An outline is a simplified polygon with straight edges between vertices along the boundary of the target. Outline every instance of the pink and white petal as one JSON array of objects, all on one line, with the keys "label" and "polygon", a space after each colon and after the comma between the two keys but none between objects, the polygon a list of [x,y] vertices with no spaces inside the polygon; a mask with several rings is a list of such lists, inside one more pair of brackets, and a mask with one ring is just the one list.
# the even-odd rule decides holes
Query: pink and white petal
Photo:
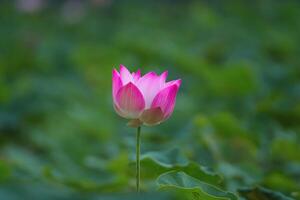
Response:
[{"label": "pink and white petal", "polygon": [[112,93],[114,103],[116,100],[116,95],[119,90],[122,86],[122,83],[119,72],[115,69],[113,69],[112,76]]},{"label": "pink and white petal", "polygon": [[163,122],[164,117],[164,113],[163,113],[161,108],[159,107],[155,107],[157,108],[151,108],[144,111],[141,115],[139,119],[146,125],[151,126],[152,126],[159,124],[162,120]]},{"label": "pink and white petal", "polygon": [[141,75],[141,71],[140,70],[136,70],[138,71],[132,73],[132,76],[135,83],[140,79]]},{"label": "pink and white petal", "polygon": [[120,65],[120,75],[123,85],[125,85],[130,82],[133,82],[133,78],[131,73],[129,71],[124,65]]},{"label": "pink and white petal", "polygon": [[160,76],[160,80],[161,88],[163,88],[166,82],[167,77],[168,75],[168,71],[163,72]]},{"label": "pink and white petal", "polygon": [[160,107],[162,110],[164,114],[164,120],[165,120],[170,117],[174,109],[176,101],[176,96],[179,88],[177,84],[173,84],[163,89],[157,94],[152,103],[151,108],[153,108]]},{"label": "pink and white petal", "polygon": [[114,109],[118,115],[124,118],[126,118],[126,114],[122,112],[120,108],[118,107],[119,106],[114,103],[113,105]]},{"label": "pink and white petal", "polygon": [[145,108],[147,109],[151,107],[151,104],[154,98],[160,90],[160,76],[153,72],[149,72],[138,80],[136,84],[142,93],[145,99],[146,106]]},{"label": "pink and white petal", "polygon": [[116,96],[116,101],[118,106],[122,112],[126,115],[125,118],[133,119],[138,118],[144,109],[145,107],[145,101],[143,96],[139,89],[132,83],[130,82],[124,86],[120,88]]},{"label": "pink and white petal", "polygon": [[181,84],[181,79],[176,79],[178,80],[174,80],[166,83],[165,84],[164,88],[168,87],[172,85],[177,85],[178,87],[179,88]]}]

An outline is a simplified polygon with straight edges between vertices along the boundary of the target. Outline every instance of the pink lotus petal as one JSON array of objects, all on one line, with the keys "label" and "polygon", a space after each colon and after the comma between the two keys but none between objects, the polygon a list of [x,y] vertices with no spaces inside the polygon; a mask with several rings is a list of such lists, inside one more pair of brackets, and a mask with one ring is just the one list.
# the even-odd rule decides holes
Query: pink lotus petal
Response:
[{"label": "pink lotus petal", "polygon": [[166,80],[168,75],[168,71],[163,72],[160,76],[160,89],[165,87]]},{"label": "pink lotus petal", "polygon": [[130,82],[133,82],[133,78],[131,73],[129,71],[124,65],[120,65],[120,74],[123,85],[125,85]]},{"label": "pink lotus petal", "polygon": [[168,74],[168,71],[164,71],[160,76],[162,81],[165,82],[167,78]]},{"label": "pink lotus petal", "polygon": [[141,75],[141,71],[139,70],[136,71],[138,72],[133,72],[132,75],[134,82],[136,82],[140,79]]},{"label": "pink lotus petal", "polygon": [[113,69],[112,76],[112,92],[114,104],[116,101],[116,95],[119,90],[122,86],[122,82],[120,76],[120,75],[116,69]]},{"label": "pink lotus petal", "polygon": [[128,118],[133,119],[138,118],[142,111],[144,110],[145,106],[145,101],[143,96],[139,89],[132,83],[130,81],[128,84],[120,88],[116,96],[116,99],[117,105],[120,109],[126,116],[125,118]]},{"label": "pink lotus petal", "polygon": [[175,83],[165,88],[158,93],[154,99],[151,106],[152,108],[159,107],[161,108],[164,114],[164,120],[168,118],[172,113],[174,109],[176,101],[176,96],[179,88],[177,84]]},{"label": "pink lotus petal", "polygon": [[114,103],[113,106],[118,115],[124,118],[127,118],[125,113],[121,112],[123,111],[118,107],[119,106]]},{"label": "pink lotus petal", "polygon": [[164,87],[165,87],[165,88],[175,84],[176,86],[177,84],[178,88],[180,87],[181,83],[181,79],[177,79],[179,80],[174,80],[166,83]]},{"label": "pink lotus petal", "polygon": [[153,72],[149,72],[138,80],[136,84],[142,93],[144,97],[146,105],[146,109],[151,107],[151,104],[155,96],[156,96],[160,89],[160,76]]},{"label": "pink lotus petal", "polygon": [[139,119],[146,125],[151,126],[159,124],[164,118],[164,114],[161,109],[160,107],[155,107],[157,108],[152,108],[145,110],[142,114]]}]

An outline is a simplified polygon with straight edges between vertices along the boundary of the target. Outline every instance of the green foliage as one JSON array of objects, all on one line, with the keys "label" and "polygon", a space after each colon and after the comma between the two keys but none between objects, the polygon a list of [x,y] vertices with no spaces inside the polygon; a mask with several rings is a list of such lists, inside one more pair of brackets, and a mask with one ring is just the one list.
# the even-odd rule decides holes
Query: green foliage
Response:
[{"label": "green foliage", "polygon": [[142,164],[144,169],[143,170],[146,175],[152,177],[158,176],[169,171],[179,171],[183,172],[208,183],[216,185],[220,185],[223,179],[217,174],[210,171],[206,168],[202,166],[197,163],[188,161],[186,157],[177,149],[173,149],[165,152],[148,152],[143,155],[141,159]]},{"label": "green foliage", "polygon": [[281,193],[272,191],[264,188],[258,187],[259,188],[243,189],[239,190],[239,193],[248,200],[292,200],[291,198],[287,197],[282,194]]},{"label": "green foliage", "polygon": [[171,172],[173,171],[163,174],[158,177],[157,181],[160,190],[173,190],[179,193],[185,197],[185,199],[191,199],[198,200],[196,199],[219,200],[235,200],[238,198],[231,193],[225,192],[211,185],[196,179],[190,176],[189,176],[183,172]]}]

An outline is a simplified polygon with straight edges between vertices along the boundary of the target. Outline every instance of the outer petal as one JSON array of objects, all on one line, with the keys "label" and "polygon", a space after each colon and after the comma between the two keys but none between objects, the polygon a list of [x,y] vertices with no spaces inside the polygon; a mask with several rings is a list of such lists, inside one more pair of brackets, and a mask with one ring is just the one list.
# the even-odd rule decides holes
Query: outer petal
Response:
[{"label": "outer petal", "polygon": [[124,118],[126,118],[126,114],[122,112],[120,108],[118,107],[119,106],[114,103],[113,106],[115,110],[118,115]]},{"label": "outer petal", "polygon": [[155,125],[159,124],[164,118],[164,114],[161,108],[159,107],[155,107],[157,108],[151,108],[144,111],[140,117],[140,121],[141,121],[146,125],[152,126]]},{"label": "outer petal", "polygon": [[176,86],[177,84],[178,88],[180,87],[181,83],[181,79],[177,79],[179,80],[174,80],[166,83],[165,86],[166,87],[168,87],[175,84]]},{"label": "outer petal", "polygon": [[137,128],[142,125],[143,125],[143,121],[142,123],[139,119],[134,119],[130,120],[127,124],[127,126],[135,128]]},{"label": "outer petal", "polygon": [[157,74],[153,72],[150,72],[148,73],[139,79],[139,80],[136,84],[142,93],[145,99],[146,105],[146,109],[151,107],[151,104],[155,96],[156,96],[160,89],[160,78]]},{"label": "outer petal", "polygon": [[117,92],[116,99],[117,105],[120,110],[124,115],[125,118],[134,119],[138,118],[140,114],[141,114],[145,107],[145,101],[143,96],[139,89],[132,83],[131,82],[119,89],[118,94]]},{"label": "outer petal", "polygon": [[116,103],[116,95],[119,90],[122,86],[122,82],[120,76],[120,75],[116,69],[113,69],[112,76],[112,94],[114,103]]},{"label": "outer petal", "polygon": [[161,108],[164,114],[164,120],[170,117],[174,109],[176,101],[176,96],[179,88],[177,84],[173,84],[165,88],[158,93],[154,99],[151,106],[152,108],[159,107]]},{"label": "outer petal", "polygon": [[120,74],[123,85],[125,85],[130,82],[133,82],[133,78],[132,75],[126,67],[122,65],[120,65]]}]

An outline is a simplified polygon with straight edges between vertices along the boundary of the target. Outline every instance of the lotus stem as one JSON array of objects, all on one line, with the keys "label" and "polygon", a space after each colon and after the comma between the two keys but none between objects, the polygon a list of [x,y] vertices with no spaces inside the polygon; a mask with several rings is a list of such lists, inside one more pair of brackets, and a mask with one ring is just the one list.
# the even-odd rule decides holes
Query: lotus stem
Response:
[{"label": "lotus stem", "polygon": [[136,189],[138,193],[140,190],[140,144],[141,140],[140,135],[141,131],[141,127],[140,125],[137,129],[136,140]]}]

